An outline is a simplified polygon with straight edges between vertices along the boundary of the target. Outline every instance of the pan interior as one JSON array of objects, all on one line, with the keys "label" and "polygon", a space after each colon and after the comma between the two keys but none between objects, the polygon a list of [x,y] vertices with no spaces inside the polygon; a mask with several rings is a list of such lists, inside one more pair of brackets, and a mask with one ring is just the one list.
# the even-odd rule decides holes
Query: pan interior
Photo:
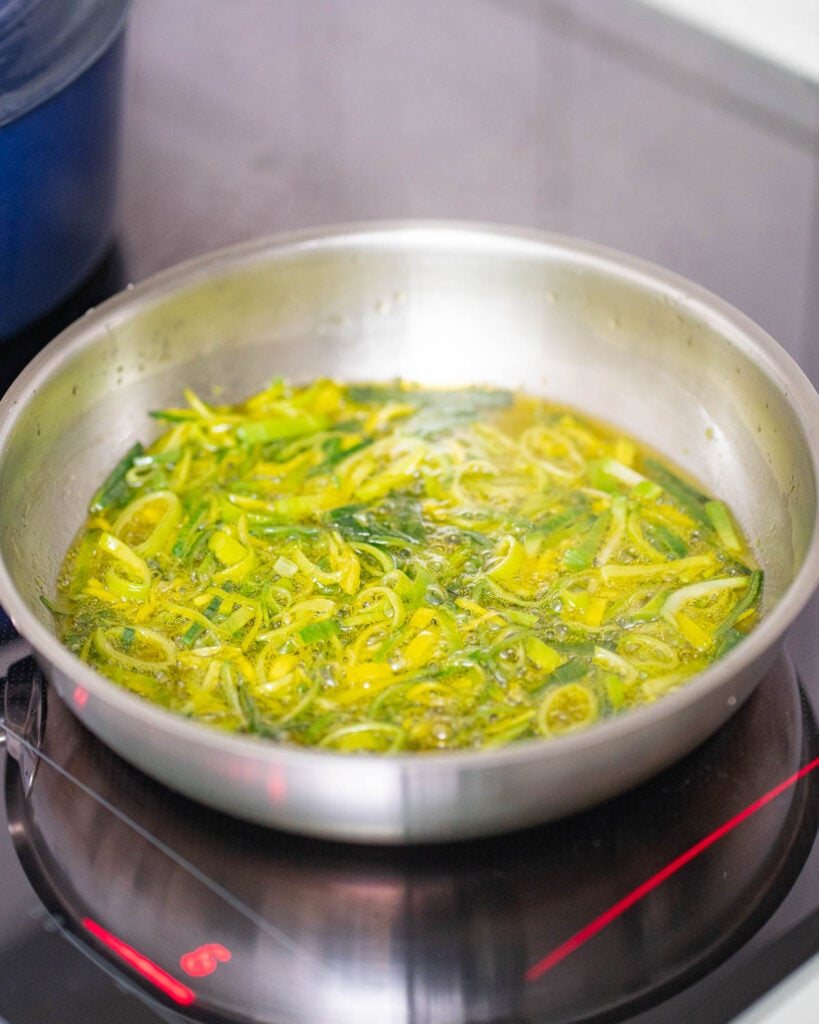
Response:
[{"label": "pan interior", "polygon": [[767,351],[760,351],[735,322],[638,270],[554,245],[490,234],[419,230],[403,234],[364,234],[217,257],[117,299],[96,316],[74,326],[17,388],[6,409],[5,440],[0,451],[4,511],[0,550],[14,586],[34,615],[49,623],[39,595],[53,593],[62,556],[83,519],[88,497],[131,443],[150,441],[157,431],[147,412],[179,401],[185,386],[209,398],[217,387],[225,401],[239,400],[279,374],[300,383],[321,376],[360,380],[410,379],[429,385],[490,384],[530,390],[608,421],[652,446],[731,504],[766,571],[766,609],[776,603],[796,574],[810,545],[817,513],[813,468],[805,431]]}]

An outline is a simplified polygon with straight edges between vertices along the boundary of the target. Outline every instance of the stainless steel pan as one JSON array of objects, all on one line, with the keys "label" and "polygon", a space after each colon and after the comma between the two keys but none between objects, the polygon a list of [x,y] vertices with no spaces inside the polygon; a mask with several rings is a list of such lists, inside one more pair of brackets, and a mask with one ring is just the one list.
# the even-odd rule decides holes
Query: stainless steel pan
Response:
[{"label": "stainless steel pan", "polygon": [[[464,225],[404,223],[346,228],[270,239],[202,257],[119,295],[69,328],[34,361],[0,403],[0,602],[32,645],[50,680],[79,718],[124,758],[183,793],[238,816],[318,836],[395,843],[463,838],[519,827],[573,812],[637,784],[704,740],[743,702],[769,667],[784,633],[819,581],[816,484],[819,477],[819,397],[793,361],[756,325],[715,297],[668,272],[614,252],[552,236]],[[550,742],[523,742],[492,753],[471,752],[373,757],[285,748],[268,741],[219,733],[145,703],[97,675],[60,645],[38,596],[53,592],[61,557],[82,520],[88,497],[130,444],[153,436],[147,410],[178,403],[184,385],[207,393],[217,383],[228,400],[239,399],[279,373],[303,381],[322,374],[347,379],[410,378],[429,384],[487,383],[527,388],[586,410],[649,442],[732,504],[766,572],[765,615],[757,629],[726,658],[675,694],[589,731]]]}]

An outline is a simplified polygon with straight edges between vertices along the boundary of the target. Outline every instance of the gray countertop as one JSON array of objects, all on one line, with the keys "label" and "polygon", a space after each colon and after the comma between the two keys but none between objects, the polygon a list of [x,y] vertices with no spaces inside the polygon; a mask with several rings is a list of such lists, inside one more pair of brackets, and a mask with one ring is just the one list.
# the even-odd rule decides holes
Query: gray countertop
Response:
[{"label": "gray countertop", "polygon": [[663,263],[721,294],[766,327],[805,364],[811,363],[816,301],[819,88],[801,78],[631,0],[412,0],[354,0],[332,4],[311,0],[135,0],[131,22],[122,171],[121,234],[132,280],[206,250],[270,232],[343,221],[413,217],[474,219],[543,228],[593,239]]}]

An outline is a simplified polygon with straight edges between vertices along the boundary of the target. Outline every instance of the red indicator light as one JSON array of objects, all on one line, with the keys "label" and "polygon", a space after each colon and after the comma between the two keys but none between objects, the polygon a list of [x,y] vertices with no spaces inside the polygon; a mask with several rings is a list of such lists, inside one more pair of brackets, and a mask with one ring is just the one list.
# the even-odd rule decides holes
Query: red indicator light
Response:
[{"label": "red indicator light", "polygon": [[816,758],[713,831],[609,908],[542,959],[528,969],[525,974],[525,980],[531,982],[536,980],[622,915],[628,909],[716,842],[819,766],[819,758]]},{"label": "red indicator light", "polygon": [[178,981],[152,961],[92,920],[85,918],[83,922],[84,927],[92,934],[159,989],[180,1005],[188,1005],[194,1002],[195,994],[189,987]]},{"label": "red indicator light", "polygon": [[84,707],[88,699],[88,692],[81,686],[77,685],[73,692],[73,699],[77,706]]},{"label": "red indicator light", "polygon": [[210,943],[201,946],[194,950],[184,954],[180,959],[180,965],[187,974],[196,977],[206,976],[214,972],[219,962],[226,962],[230,960],[232,955],[230,951],[222,945],[217,943]]}]

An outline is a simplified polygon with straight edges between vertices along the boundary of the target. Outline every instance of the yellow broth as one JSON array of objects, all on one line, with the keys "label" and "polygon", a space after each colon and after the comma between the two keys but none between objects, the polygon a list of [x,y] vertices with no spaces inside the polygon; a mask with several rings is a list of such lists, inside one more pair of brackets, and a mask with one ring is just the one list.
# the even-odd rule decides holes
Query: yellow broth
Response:
[{"label": "yellow broth", "polygon": [[658,698],[684,683],[739,641],[758,618],[763,576],[725,504],[707,496],[631,439],[537,397],[491,389],[427,390],[407,383],[350,385],[322,379],[302,388],[280,381],[236,406],[210,404],[186,391],[187,406],[153,414],[167,429],[149,448],[133,447],[93,497],[86,523],[65,559],[54,609],[63,643],[104,675],[149,700],[216,727],[332,750],[385,752],[497,747],[514,740],[565,735]]}]

